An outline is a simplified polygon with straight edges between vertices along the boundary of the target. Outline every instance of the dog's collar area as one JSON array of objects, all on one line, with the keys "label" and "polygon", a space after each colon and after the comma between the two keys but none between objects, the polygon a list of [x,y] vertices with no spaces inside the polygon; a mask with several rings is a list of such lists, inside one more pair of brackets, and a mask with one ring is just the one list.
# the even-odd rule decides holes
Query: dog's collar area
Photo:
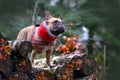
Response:
[{"label": "dog's collar area", "polygon": [[47,41],[39,40],[35,40],[34,36],[36,31],[36,27],[34,27],[33,30],[31,40],[32,43],[36,45],[49,46],[54,46],[54,41]]},{"label": "dog's collar area", "polygon": [[38,36],[44,40],[47,41],[54,41],[61,35],[57,36],[53,35],[48,28],[48,27],[45,22],[44,20],[40,25],[39,29],[38,30]]}]

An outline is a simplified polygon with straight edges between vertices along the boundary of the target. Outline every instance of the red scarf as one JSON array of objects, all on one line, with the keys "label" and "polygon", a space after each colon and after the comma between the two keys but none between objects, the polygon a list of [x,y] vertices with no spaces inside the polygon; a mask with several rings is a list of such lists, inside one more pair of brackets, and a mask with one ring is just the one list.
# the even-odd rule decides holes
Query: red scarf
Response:
[{"label": "red scarf", "polygon": [[50,30],[49,32],[47,28],[48,27],[45,23],[45,21],[43,21],[40,25],[40,26],[38,30],[38,36],[44,40],[47,41],[54,41],[59,37],[57,36],[52,36],[54,35],[50,34]]}]

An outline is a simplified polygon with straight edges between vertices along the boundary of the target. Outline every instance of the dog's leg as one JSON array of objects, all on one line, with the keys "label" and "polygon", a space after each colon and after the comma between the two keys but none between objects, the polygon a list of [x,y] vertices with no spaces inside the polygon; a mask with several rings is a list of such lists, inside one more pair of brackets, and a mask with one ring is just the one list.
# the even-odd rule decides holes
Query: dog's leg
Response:
[{"label": "dog's leg", "polygon": [[30,60],[32,65],[33,65],[35,56],[36,56],[37,52],[36,50],[32,50],[31,54],[30,55]]},{"label": "dog's leg", "polygon": [[25,33],[24,29],[20,31],[17,36],[16,40],[27,40],[27,33]]},{"label": "dog's leg", "polygon": [[50,64],[50,58],[52,51],[53,50],[47,50],[46,53],[46,61],[48,62],[46,62],[49,66],[53,66]]}]

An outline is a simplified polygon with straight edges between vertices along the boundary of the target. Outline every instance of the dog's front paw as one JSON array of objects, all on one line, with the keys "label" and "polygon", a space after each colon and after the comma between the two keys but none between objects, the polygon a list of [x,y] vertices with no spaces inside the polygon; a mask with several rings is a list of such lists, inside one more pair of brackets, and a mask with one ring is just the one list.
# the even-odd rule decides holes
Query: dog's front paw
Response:
[{"label": "dog's front paw", "polygon": [[57,66],[54,64],[49,64],[48,66],[51,68]]}]

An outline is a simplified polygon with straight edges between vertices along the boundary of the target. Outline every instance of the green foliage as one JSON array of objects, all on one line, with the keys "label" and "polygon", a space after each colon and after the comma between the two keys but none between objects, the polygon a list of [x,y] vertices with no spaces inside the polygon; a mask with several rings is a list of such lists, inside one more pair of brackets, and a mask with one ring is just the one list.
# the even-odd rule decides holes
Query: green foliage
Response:
[{"label": "green foliage", "polygon": [[104,58],[103,53],[97,53],[95,57],[96,62],[101,66],[104,66],[103,62],[104,64],[103,60],[104,60],[103,56]]},{"label": "green foliage", "polygon": [[[5,21],[4,22],[0,22],[1,24],[1,26],[4,26],[0,28],[0,32],[2,33],[10,39],[13,40],[15,39],[19,31],[23,28],[32,24],[30,24],[31,22],[31,21],[29,17],[25,17],[21,15],[17,16],[13,15],[15,16],[10,15],[10,17],[6,17],[11,19],[6,20],[8,19],[3,20]],[[28,15],[27,14],[27,16],[28,16]]]},{"label": "green foliage", "polygon": [[[106,31],[108,32],[102,32],[101,35],[102,35],[104,39],[106,44],[111,45],[113,45],[114,42],[114,45],[119,46],[120,44],[119,39],[116,39],[116,35],[115,37],[113,34],[112,35],[110,31]],[[110,34],[111,34],[111,35],[110,36]],[[108,41],[109,41],[109,42],[108,43]]]},{"label": "green foliage", "polygon": [[0,0],[0,15],[7,14],[14,14],[18,13],[16,14],[23,13],[27,10],[25,9],[31,9],[33,6],[33,2],[34,4],[33,0]]}]

